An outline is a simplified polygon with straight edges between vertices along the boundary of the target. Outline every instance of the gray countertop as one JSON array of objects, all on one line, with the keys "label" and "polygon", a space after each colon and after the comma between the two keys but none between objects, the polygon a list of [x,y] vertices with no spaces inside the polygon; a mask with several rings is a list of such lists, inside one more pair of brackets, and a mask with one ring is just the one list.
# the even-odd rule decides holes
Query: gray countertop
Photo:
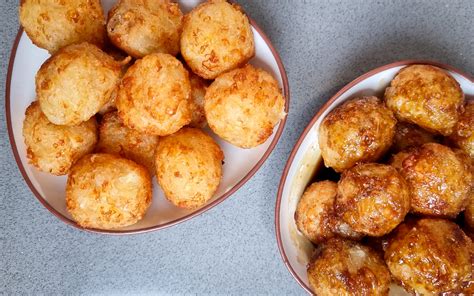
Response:
[{"label": "gray countertop", "polygon": [[[474,1],[410,1],[328,1],[292,0],[252,1],[238,1],[251,17],[255,19],[270,38],[282,57],[290,81],[291,105],[287,125],[279,143],[269,158],[256,175],[235,194],[215,208],[190,221],[161,231],[139,235],[116,237],[86,233],[66,225],[48,212],[35,198],[22,178],[13,157],[8,139],[4,112],[0,112],[0,294],[237,294],[304,294],[282,262],[276,243],[274,225],[274,212],[277,188],[282,170],[293,145],[304,128],[321,105],[341,87],[363,73],[378,66],[402,59],[431,59],[452,65],[474,75],[474,33],[472,19],[474,12]],[[5,94],[5,82],[10,49],[18,29],[16,0],[2,0],[0,4],[0,52],[1,74],[0,93]]]}]

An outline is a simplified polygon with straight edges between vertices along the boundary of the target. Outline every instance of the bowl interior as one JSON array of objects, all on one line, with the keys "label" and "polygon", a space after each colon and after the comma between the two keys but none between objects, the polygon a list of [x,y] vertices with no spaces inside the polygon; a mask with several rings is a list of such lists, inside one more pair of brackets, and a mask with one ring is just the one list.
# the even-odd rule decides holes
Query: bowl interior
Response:
[{"label": "bowl interior", "polygon": [[[49,56],[46,51],[34,46],[23,31],[12,54],[11,80],[6,84],[10,91],[7,97],[7,112],[11,119],[10,136],[19,167],[35,195],[56,215],[68,223],[75,225],[65,207],[65,190],[66,176],[59,177],[40,172],[28,163],[22,132],[22,125],[24,118],[24,113],[29,104],[35,100],[35,75],[41,65]],[[214,197],[200,209],[192,210],[179,209],[168,202],[154,178],[153,183],[153,201],[144,219],[134,225],[114,231],[102,231],[114,233],[141,231],[168,226],[185,220],[217,204],[245,183],[261,165],[276,144],[284,125],[284,119],[275,127],[272,135],[264,144],[252,149],[242,149],[234,146],[220,139],[208,129],[206,131],[218,142],[225,154],[225,163],[223,167],[223,179]],[[268,40],[255,24],[252,24],[256,50],[255,57],[249,62],[268,71],[277,79],[284,94],[286,102],[286,112],[288,112],[288,90],[287,79],[280,59],[272,47]],[[188,11],[202,1],[196,0],[179,1],[184,12]],[[106,12],[117,1],[101,1]]]},{"label": "bowl interior", "polygon": [[[287,163],[287,175],[282,177],[279,200],[277,203],[276,224],[280,250],[287,266],[296,279],[307,291],[311,292],[307,278],[306,267],[312,254],[314,247],[297,229],[294,219],[295,210],[300,197],[313,178],[316,170],[322,160],[318,142],[319,126],[326,115],[338,105],[351,98],[366,95],[375,95],[383,98],[383,92],[400,69],[409,64],[404,62],[382,67],[365,74],[349,84],[338,92],[316,115],[303,133]],[[474,97],[474,84],[470,79],[455,71],[449,70],[447,71],[458,81],[467,97]],[[398,296],[401,289],[393,287],[390,294],[394,295],[394,290]],[[436,66],[443,68],[443,65],[436,64]],[[411,64],[424,62],[408,62]]]}]

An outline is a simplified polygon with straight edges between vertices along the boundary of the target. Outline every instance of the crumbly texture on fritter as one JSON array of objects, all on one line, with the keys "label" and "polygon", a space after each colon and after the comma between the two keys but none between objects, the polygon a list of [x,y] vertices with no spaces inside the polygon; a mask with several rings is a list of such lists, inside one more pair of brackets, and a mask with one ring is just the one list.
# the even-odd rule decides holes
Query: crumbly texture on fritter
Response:
[{"label": "crumbly texture on fritter", "polygon": [[127,71],[122,79],[117,93],[116,104],[118,113],[124,124],[130,128],[149,134],[163,136],[171,134],[177,131],[182,127],[191,122],[191,87],[188,73],[184,68],[180,61],[168,54],[155,53],[146,56],[142,59],[136,61]]},{"label": "crumbly texture on fritter", "polygon": [[401,121],[405,121],[416,124],[423,128],[446,136],[452,133],[461,113],[464,102],[464,95],[458,82],[450,75],[442,69],[428,65],[413,65],[402,69],[392,81],[390,85],[385,92],[385,101],[387,105]]},{"label": "crumbly texture on fritter", "polygon": [[108,12],[107,33],[112,43],[126,52],[130,55],[136,58],[140,58],[152,53],[167,53],[175,56],[179,51],[180,36],[182,28],[183,15],[178,4],[167,0],[121,0]]},{"label": "crumbly texture on fritter", "polygon": [[154,175],[155,171],[154,167],[156,145],[158,144],[159,137],[157,136],[145,134],[127,127],[123,124],[118,115],[117,112],[111,112],[106,114],[105,114],[101,121],[99,129],[99,141],[96,148],[96,152],[114,154],[116,154],[128,159],[132,160],[141,165],[145,166],[149,170],[150,175]]},{"label": "crumbly texture on fritter", "polygon": [[20,22],[27,34],[34,44],[53,53],[66,46],[76,43],[87,42],[102,46],[105,42],[106,34],[104,13],[101,4],[99,0],[76,0],[72,1],[56,0],[20,0],[19,15]]},{"label": "crumbly texture on fritter", "polygon": [[160,139],[157,149],[155,162],[157,179],[168,200],[178,207],[193,209],[204,205],[215,193],[221,180],[222,172],[222,162],[224,158],[224,154],[216,142],[208,135],[199,129],[185,127],[178,132]]},{"label": "crumbly texture on fritter", "polygon": [[242,68],[236,69],[221,75],[210,85],[206,92],[204,108],[209,127],[218,135],[231,144],[244,148],[250,148],[255,147],[265,142],[273,134],[273,129],[277,124],[285,115],[285,100],[280,89],[277,81],[268,73],[262,69],[256,68],[251,65],[247,65]]},{"label": "crumbly texture on fritter", "polygon": [[80,159],[73,167],[68,177],[66,188],[66,201],[67,209],[75,221],[82,227],[102,229],[114,229],[131,225],[142,219],[152,200],[152,188],[150,175],[146,169],[132,161],[115,155],[107,154],[89,154]]},{"label": "crumbly texture on fritter", "polygon": [[72,165],[80,158],[84,155],[92,152],[97,142],[97,124],[94,117],[85,122],[75,126],[62,126],[51,123],[42,112],[40,108],[39,103],[35,100],[26,110],[23,125],[23,135],[27,151],[27,157],[30,163],[42,171],[57,175],[64,175],[68,173]]},{"label": "crumbly texture on fritter", "polygon": [[388,295],[391,278],[387,267],[378,253],[368,247],[356,242],[337,238],[334,238],[322,244],[318,254],[312,259],[308,267],[308,277],[310,285],[316,295],[339,295],[343,296],[362,295]]},{"label": "crumbly texture on fritter", "polygon": [[466,165],[450,148],[440,144],[434,143],[429,143],[404,151],[394,156],[391,164],[398,169],[401,174],[406,180],[410,189],[411,201],[411,211],[415,213],[433,216],[449,217],[454,218],[467,206],[469,195],[473,185],[473,174]]},{"label": "crumbly texture on fritter", "polygon": [[385,254],[385,260],[393,277],[400,282],[409,291],[416,292],[422,295],[440,295],[444,292],[457,293],[472,280],[472,265],[471,254],[473,246],[471,241],[461,229],[453,222],[441,219],[426,219],[406,221],[397,228],[389,239]]},{"label": "crumbly texture on fritter", "polygon": [[188,64],[195,73],[204,78],[209,79],[213,79],[222,73],[236,68],[246,63],[255,53],[255,48],[252,30],[248,18],[237,4],[231,4],[224,0],[211,0],[203,3],[194,8],[184,19],[183,31],[181,37],[181,53]]},{"label": "crumbly texture on fritter", "polygon": [[323,120],[320,126],[319,133],[319,144],[324,161],[325,167],[331,167],[338,172],[340,172],[351,167],[360,162],[370,162],[377,161],[391,146],[395,132],[395,127],[397,122],[393,114],[383,103],[379,98],[373,97],[367,97],[355,98],[345,102],[330,112]]},{"label": "crumbly texture on fritter", "polygon": [[76,125],[87,120],[97,113],[109,100],[121,77],[121,64],[92,44],[86,43],[81,43],[68,46],[60,50],[43,64],[36,75],[36,92],[42,110],[48,119],[53,123],[63,125]]},{"label": "crumbly texture on fritter", "polygon": [[201,128],[205,127],[207,124],[204,107],[205,95],[207,89],[209,85],[207,81],[198,76],[192,72],[189,72],[190,77],[191,91],[191,99],[192,97],[191,107],[192,119],[189,125],[192,127]]}]

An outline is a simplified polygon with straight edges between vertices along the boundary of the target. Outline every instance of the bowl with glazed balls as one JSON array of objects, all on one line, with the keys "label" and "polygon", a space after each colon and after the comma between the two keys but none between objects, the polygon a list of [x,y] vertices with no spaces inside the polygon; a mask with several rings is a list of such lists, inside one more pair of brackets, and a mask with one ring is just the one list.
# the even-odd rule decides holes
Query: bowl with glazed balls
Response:
[{"label": "bowl with glazed balls", "polygon": [[450,66],[435,62],[410,60],[392,63],[373,70],[359,77],[341,89],[317,112],[296,143],[283,172],[278,192],[275,214],[275,222],[277,241],[284,263],[297,281],[309,294],[321,295],[472,295],[474,291],[474,225],[473,221],[474,187],[474,160],[473,156],[474,132],[473,116],[474,82],[472,77]]},{"label": "bowl with glazed balls", "polygon": [[21,26],[12,49],[6,87],[6,113],[9,136],[15,159],[26,183],[39,201],[53,214],[66,223],[83,230],[111,234],[129,234],[158,230],[190,219],[219,204],[236,191],[255,174],[277,144],[284,127],[289,106],[288,80],[280,57],[266,35],[237,3],[220,0],[154,1],[150,0],[86,1],[22,0],[19,4],[19,21]]}]

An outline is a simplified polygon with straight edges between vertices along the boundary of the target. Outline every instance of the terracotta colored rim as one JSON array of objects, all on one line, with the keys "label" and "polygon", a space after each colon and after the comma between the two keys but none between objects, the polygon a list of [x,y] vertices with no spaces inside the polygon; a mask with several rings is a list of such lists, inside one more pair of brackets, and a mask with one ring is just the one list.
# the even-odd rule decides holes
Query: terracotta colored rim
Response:
[{"label": "terracotta colored rim", "polygon": [[[79,229],[95,233],[119,235],[145,233],[162,229],[181,223],[205,212],[221,203],[234,193],[250,179],[255,174],[272,152],[279,140],[284,129],[287,117],[286,116],[280,121],[279,126],[270,145],[262,157],[248,173],[233,187],[227,192],[220,197],[196,211],[178,219],[160,225],[134,230],[107,230],[84,228],[80,226],[74,221],[65,216],[52,207],[35,188],[28,176],[20,159],[17,147],[14,138],[11,120],[10,105],[10,92],[12,73],[18,45],[24,30],[20,27],[15,40],[11,51],[6,83],[5,109],[8,133],[11,145],[16,162],[21,173],[28,186],[40,203],[50,211],[55,216],[64,222]],[[285,99],[285,111],[288,115],[290,102],[289,85],[288,80],[284,66],[280,57],[267,35],[262,30],[250,17],[251,24],[263,39],[271,51],[277,63],[279,71],[283,84],[283,92]]]},{"label": "terracotta colored rim", "polygon": [[289,271],[295,279],[308,293],[313,294],[312,290],[307,286],[294,270],[290,264],[282,243],[280,224],[280,209],[283,190],[286,184],[287,175],[297,153],[303,141],[315,123],[321,116],[338,98],[355,85],[364,80],[383,71],[400,66],[406,66],[414,64],[423,64],[435,66],[458,74],[464,77],[474,83],[474,77],[471,76],[451,66],[437,62],[428,60],[402,60],[379,67],[368,72],[360,76],[345,86],[326,102],[310,121],[300,136],[291,152],[283,171],[280,181],[277,196],[275,211],[275,230],[279,250],[284,263]]}]

